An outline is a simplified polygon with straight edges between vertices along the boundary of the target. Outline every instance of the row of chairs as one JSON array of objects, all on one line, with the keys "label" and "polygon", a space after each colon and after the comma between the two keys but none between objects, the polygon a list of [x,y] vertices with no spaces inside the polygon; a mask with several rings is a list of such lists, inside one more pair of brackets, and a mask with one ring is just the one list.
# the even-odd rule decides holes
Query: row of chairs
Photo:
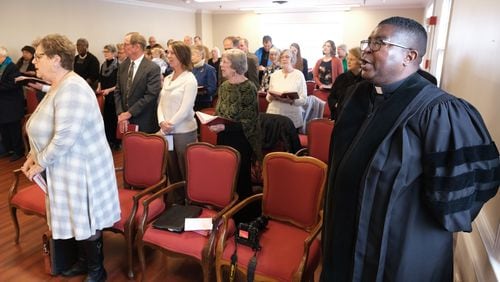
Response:
[{"label": "row of chairs", "polygon": [[[223,275],[235,247],[233,237],[235,226],[232,215],[251,202],[261,200],[263,215],[269,217],[269,224],[260,241],[262,248],[258,256],[259,261],[255,272],[257,280],[265,279],[304,281],[311,280],[319,261],[319,242],[316,238],[321,227],[320,209],[327,172],[325,163],[313,157],[299,157],[288,153],[278,152],[269,154],[265,157],[263,165],[264,192],[253,196],[236,205],[238,198],[235,188],[239,165],[239,153],[233,148],[202,143],[194,143],[188,146],[186,154],[187,175],[185,181],[167,186],[165,174],[166,162],[166,142],[161,136],[144,134],[140,132],[126,133],[123,140],[123,167],[117,169],[123,176],[123,185],[119,190],[122,218],[110,230],[125,235],[128,269],[128,277],[133,278],[133,249],[136,244],[144,280],[146,273],[144,246],[153,246],[171,254],[179,254],[196,260],[201,264],[205,282],[213,278],[214,261],[218,281],[226,281]],[[187,203],[203,206],[203,211],[200,216],[212,218],[214,228],[207,237],[194,232],[174,233],[153,228],[150,223],[166,209],[163,197],[175,189],[185,189]],[[18,209],[28,214],[35,214],[45,219],[44,193],[34,185],[22,188],[18,187],[20,170],[16,170],[9,194],[9,208],[16,231],[15,242],[19,242],[19,226],[16,213]],[[238,246],[238,273],[245,275],[248,261],[252,255],[252,250],[245,246]],[[287,250],[287,254],[283,256],[282,250]]]}]

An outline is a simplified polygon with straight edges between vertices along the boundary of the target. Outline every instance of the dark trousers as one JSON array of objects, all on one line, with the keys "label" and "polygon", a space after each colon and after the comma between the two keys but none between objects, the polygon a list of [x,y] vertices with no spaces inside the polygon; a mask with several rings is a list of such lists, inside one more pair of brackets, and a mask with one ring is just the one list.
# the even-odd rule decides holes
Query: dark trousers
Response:
[{"label": "dark trousers", "polygon": [[105,131],[108,143],[112,145],[116,145],[121,142],[116,138],[117,122],[117,117],[115,104],[114,97],[111,93],[110,95],[106,96],[104,105],[103,116],[105,128]]},{"label": "dark trousers", "polygon": [[21,156],[24,155],[24,146],[22,136],[22,127],[21,120],[7,123],[0,123],[0,134],[2,137],[2,143],[4,147],[7,152],[12,151],[16,154]]}]

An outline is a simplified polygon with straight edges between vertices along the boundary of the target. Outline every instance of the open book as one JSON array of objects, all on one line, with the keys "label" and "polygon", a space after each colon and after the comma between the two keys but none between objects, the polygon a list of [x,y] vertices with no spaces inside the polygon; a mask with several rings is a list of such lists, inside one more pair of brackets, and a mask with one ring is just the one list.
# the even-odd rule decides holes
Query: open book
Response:
[{"label": "open book", "polygon": [[271,91],[270,89],[269,94],[275,97],[282,98],[289,98],[294,100],[299,98],[298,92],[285,92]]},{"label": "open book", "polygon": [[33,180],[42,191],[46,194],[47,194],[47,184],[45,180],[41,174],[36,174],[33,178]]},{"label": "open book", "polygon": [[235,121],[233,121],[233,120],[221,117],[208,114],[198,111],[195,112],[195,113],[199,120],[202,124],[212,126],[210,125],[223,124],[227,124]]},{"label": "open book", "polygon": [[19,76],[15,78],[15,82],[24,86],[28,86],[28,83],[39,83],[47,85],[50,85],[50,83],[36,77],[24,76]]}]

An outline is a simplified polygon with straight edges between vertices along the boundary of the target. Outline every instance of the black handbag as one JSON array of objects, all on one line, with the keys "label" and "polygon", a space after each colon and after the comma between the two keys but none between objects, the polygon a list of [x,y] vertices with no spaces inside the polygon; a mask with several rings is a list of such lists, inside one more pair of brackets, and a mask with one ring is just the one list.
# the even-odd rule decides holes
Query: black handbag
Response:
[{"label": "black handbag", "polygon": [[58,275],[64,271],[68,269],[75,263],[77,259],[78,253],[76,242],[74,238],[68,239],[60,239],[54,240],[49,230],[42,235],[43,251],[45,270],[48,274],[53,275]]},{"label": "black handbag", "polygon": [[166,230],[174,232],[184,232],[184,227],[185,219],[198,217],[202,213],[202,208],[198,206],[188,205],[174,205],[169,208],[156,219],[153,223],[154,228]]}]

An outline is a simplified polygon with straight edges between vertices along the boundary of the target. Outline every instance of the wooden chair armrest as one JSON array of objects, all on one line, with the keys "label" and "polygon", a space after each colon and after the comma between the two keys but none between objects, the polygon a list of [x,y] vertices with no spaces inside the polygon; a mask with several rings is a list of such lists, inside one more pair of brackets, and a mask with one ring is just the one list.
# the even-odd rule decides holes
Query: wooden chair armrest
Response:
[{"label": "wooden chair armrest", "polygon": [[9,189],[8,199],[10,204],[10,202],[13,196],[17,193],[19,181],[19,175],[23,173],[22,172],[21,169],[17,169],[13,171],[13,177],[11,185]]},{"label": "wooden chair armrest", "polygon": [[171,191],[185,186],[186,182],[185,181],[182,181],[175,183],[161,189],[152,195],[146,198],[143,202],[143,204],[144,208],[142,217],[139,222],[137,240],[142,239],[142,237],[144,233],[147,228],[147,223],[148,225],[147,219],[149,211],[149,206],[152,201],[158,198]]},{"label": "wooden chair armrest", "polygon": [[227,235],[229,219],[237,212],[241,210],[243,208],[251,203],[262,199],[263,197],[263,193],[259,193],[245,199],[236,205],[228,211],[222,215],[222,219],[223,221],[221,227],[219,238],[219,241],[217,245],[217,255],[221,256],[224,249]]},{"label": "wooden chair armrest", "polygon": [[309,252],[310,247],[313,241],[318,235],[322,228],[322,220],[320,220],[318,224],[313,228],[310,234],[304,241],[304,250],[302,258],[297,272],[294,281],[303,281],[303,277],[305,266],[307,265]]}]

